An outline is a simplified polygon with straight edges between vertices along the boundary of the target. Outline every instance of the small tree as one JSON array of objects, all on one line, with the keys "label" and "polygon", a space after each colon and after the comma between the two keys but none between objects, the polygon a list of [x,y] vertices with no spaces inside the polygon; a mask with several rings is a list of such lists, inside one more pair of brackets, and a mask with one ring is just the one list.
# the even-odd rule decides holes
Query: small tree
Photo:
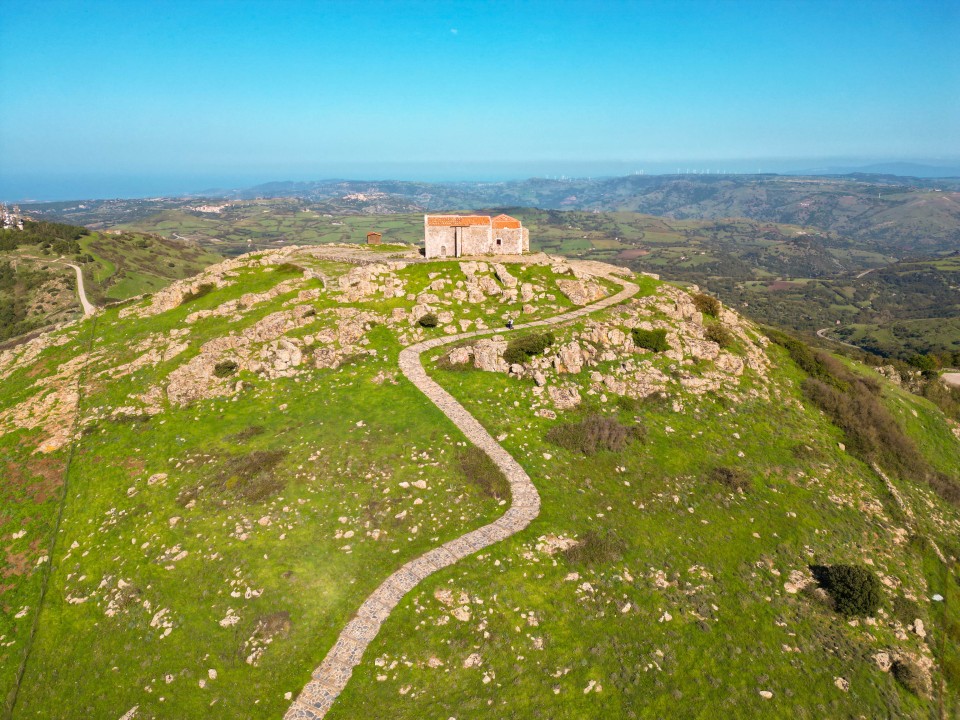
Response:
[{"label": "small tree", "polygon": [[434,313],[429,313],[422,316],[418,321],[420,326],[426,328],[433,328],[437,326],[439,322],[438,318]]},{"label": "small tree", "polygon": [[710,295],[699,293],[693,296],[693,303],[699,312],[715,317],[719,316],[721,309],[721,305],[718,299]]},{"label": "small tree", "polygon": [[714,342],[722,348],[729,348],[734,342],[734,336],[725,326],[719,323],[711,323],[705,329],[705,337],[709,340]]},{"label": "small tree", "polygon": [[858,616],[869,616],[875,614],[881,603],[881,584],[876,575],[867,566],[839,564],[828,568],[826,574],[827,589],[833,598],[837,611],[845,615]]},{"label": "small tree", "polygon": [[634,344],[638,347],[658,352],[669,351],[670,347],[666,340],[666,330],[662,329],[652,330],[646,330],[634,328],[631,333]]}]

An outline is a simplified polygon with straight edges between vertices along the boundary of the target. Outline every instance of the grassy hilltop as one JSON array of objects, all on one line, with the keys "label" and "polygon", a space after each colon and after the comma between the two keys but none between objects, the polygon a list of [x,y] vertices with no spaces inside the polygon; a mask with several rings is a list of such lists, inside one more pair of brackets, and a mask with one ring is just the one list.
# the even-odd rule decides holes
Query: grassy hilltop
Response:
[{"label": "grassy hilltop", "polygon": [[[832,327],[835,336],[882,356],[906,360],[918,354],[960,355],[960,331],[956,319],[960,306],[956,253],[943,252],[919,258],[910,256],[902,261],[871,242],[804,225],[737,218],[712,220],[660,217],[624,211],[541,210],[516,206],[504,209],[530,228],[532,248],[570,257],[599,260],[659,274],[665,278],[704,285],[757,321],[813,335],[816,330]],[[226,255],[293,244],[362,243],[368,231],[382,232],[386,242],[421,243],[423,215],[401,212],[390,214],[327,212],[324,206],[286,198],[227,203],[219,214],[172,208],[125,226],[134,231],[191,239],[201,246]]]},{"label": "grassy hilltop", "polygon": [[[950,717],[960,711],[959,438],[938,409],[860,366],[816,355],[714,303],[651,277],[637,277],[637,297],[578,322],[438,349],[423,356],[429,373],[458,399],[523,466],[542,495],[542,513],[528,529],[428,578],[401,601],[328,717],[508,718],[706,717],[724,711],[735,717]],[[538,255],[499,270],[486,262],[413,262],[401,248],[277,249],[234,258],[133,303],[124,303],[0,354],[0,558],[0,686],[13,717],[281,717],[364,597],[401,564],[502,514],[511,500],[456,429],[397,369],[398,352],[417,340],[548,317],[619,289],[602,267]],[[863,566],[876,583],[875,608],[848,616],[826,568]],[[846,424],[844,398],[867,414],[865,435]],[[910,466],[885,453],[874,437],[898,443]]]}]

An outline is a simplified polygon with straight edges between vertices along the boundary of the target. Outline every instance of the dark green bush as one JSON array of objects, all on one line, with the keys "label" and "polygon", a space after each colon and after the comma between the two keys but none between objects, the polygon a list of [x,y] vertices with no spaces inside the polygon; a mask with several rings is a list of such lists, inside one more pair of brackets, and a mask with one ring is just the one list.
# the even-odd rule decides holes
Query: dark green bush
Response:
[{"label": "dark green bush", "polygon": [[230,376],[237,372],[239,365],[234,361],[230,360],[226,360],[217,363],[214,368],[214,373],[216,377],[225,378]]},{"label": "dark green bush", "polygon": [[926,694],[926,681],[922,672],[913,662],[905,658],[901,658],[892,664],[891,672],[897,681],[904,687],[915,695],[922,696]]},{"label": "dark green bush", "polygon": [[859,616],[873,616],[879,608],[882,597],[881,584],[875,573],[866,566],[858,565],[837,564],[827,568],[824,577],[826,588],[832,597],[837,611],[844,615]]},{"label": "dark green bush", "polygon": [[547,348],[555,342],[555,335],[551,332],[546,332],[518,337],[509,342],[503,356],[505,361],[510,364],[520,364],[524,362],[531,356],[542,354]]},{"label": "dark green bush", "polygon": [[634,328],[631,333],[634,344],[638,347],[658,352],[669,351],[670,347],[666,340],[666,330],[662,329],[652,330],[646,330]]},{"label": "dark green bush", "polygon": [[625,426],[615,419],[601,415],[591,415],[580,422],[559,424],[551,428],[545,436],[548,441],[567,450],[585,455],[593,455],[602,450],[618,452],[624,449],[632,440],[645,440],[646,432],[644,427],[639,425]]},{"label": "dark green bush", "polygon": [[418,322],[421,327],[428,328],[433,328],[437,326],[439,322],[438,318],[434,313],[429,313],[424,315],[420,318]]},{"label": "dark green bush", "polygon": [[586,532],[577,544],[566,549],[563,554],[569,562],[577,564],[592,565],[600,563],[612,563],[618,561],[626,548],[626,544],[613,530],[601,531],[590,530]]},{"label": "dark green bush", "polygon": [[485,495],[499,499],[508,499],[510,495],[510,487],[507,479],[489,456],[478,447],[470,447],[463,450],[459,455],[459,461],[461,468],[469,481],[477,485]]},{"label": "dark green bush", "polygon": [[733,334],[723,325],[719,323],[711,323],[705,327],[705,338],[716,343],[722,348],[729,348],[735,341]]},{"label": "dark green bush", "polygon": [[708,294],[700,293],[693,296],[693,302],[697,310],[707,315],[718,317],[721,310],[721,302],[716,298]]}]

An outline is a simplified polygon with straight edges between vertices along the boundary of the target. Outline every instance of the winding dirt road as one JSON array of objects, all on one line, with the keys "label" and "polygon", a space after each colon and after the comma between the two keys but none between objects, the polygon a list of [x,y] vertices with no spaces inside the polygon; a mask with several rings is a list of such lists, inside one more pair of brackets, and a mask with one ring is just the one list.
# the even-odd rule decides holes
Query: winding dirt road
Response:
[{"label": "winding dirt road", "polygon": [[[334,645],[285,715],[285,720],[317,720],[323,718],[346,685],[368,646],[403,596],[429,575],[512,535],[526,528],[539,514],[540,497],[530,478],[520,465],[457,400],[427,375],[419,358],[423,352],[468,338],[506,332],[500,328],[465,333],[428,340],[404,349],[399,355],[399,367],[406,377],[421,391],[463,432],[467,439],[485,452],[505,475],[511,487],[511,507],[493,522],[446,543],[407,563],[388,577],[362,604],[354,617],[343,630]],[[519,329],[547,326],[570,321],[627,300],[638,292],[638,286],[619,277],[607,276],[611,280],[623,286],[621,291],[590,305],[543,320],[514,326]]]},{"label": "winding dirt road", "polygon": [[82,271],[80,267],[74,264],[68,263],[64,263],[75,270],[77,277],[77,287],[79,297],[85,316],[90,316],[96,313],[96,306],[89,302],[86,296]]}]

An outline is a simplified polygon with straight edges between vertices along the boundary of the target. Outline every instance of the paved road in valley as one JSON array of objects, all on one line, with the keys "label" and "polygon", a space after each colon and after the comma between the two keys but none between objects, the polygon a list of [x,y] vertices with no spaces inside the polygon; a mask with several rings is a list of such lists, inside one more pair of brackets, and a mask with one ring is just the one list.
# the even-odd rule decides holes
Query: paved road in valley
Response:
[{"label": "paved road in valley", "polygon": [[856,349],[860,350],[861,348],[853,344],[830,337],[825,334],[832,328],[824,328],[816,331],[816,335],[820,338]]},{"label": "paved road in valley", "polygon": [[[285,714],[285,720],[317,720],[323,718],[346,685],[368,646],[403,596],[429,575],[512,535],[526,528],[539,514],[540,497],[530,478],[520,465],[457,400],[427,375],[419,358],[423,352],[468,338],[506,332],[500,328],[465,333],[428,340],[406,348],[399,355],[399,366],[404,375],[436,405],[464,434],[468,439],[487,454],[505,475],[511,486],[511,507],[494,522],[446,543],[407,563],[388,577],[362,604],[352,620],[348,623],[308,683]],[[590,305],[543,320],[517,325],[515,329],[542,327],[570,321],[625,301],[638,292],[638,286],[619,277],[608,276],[623,287],[621,291]]]}]

